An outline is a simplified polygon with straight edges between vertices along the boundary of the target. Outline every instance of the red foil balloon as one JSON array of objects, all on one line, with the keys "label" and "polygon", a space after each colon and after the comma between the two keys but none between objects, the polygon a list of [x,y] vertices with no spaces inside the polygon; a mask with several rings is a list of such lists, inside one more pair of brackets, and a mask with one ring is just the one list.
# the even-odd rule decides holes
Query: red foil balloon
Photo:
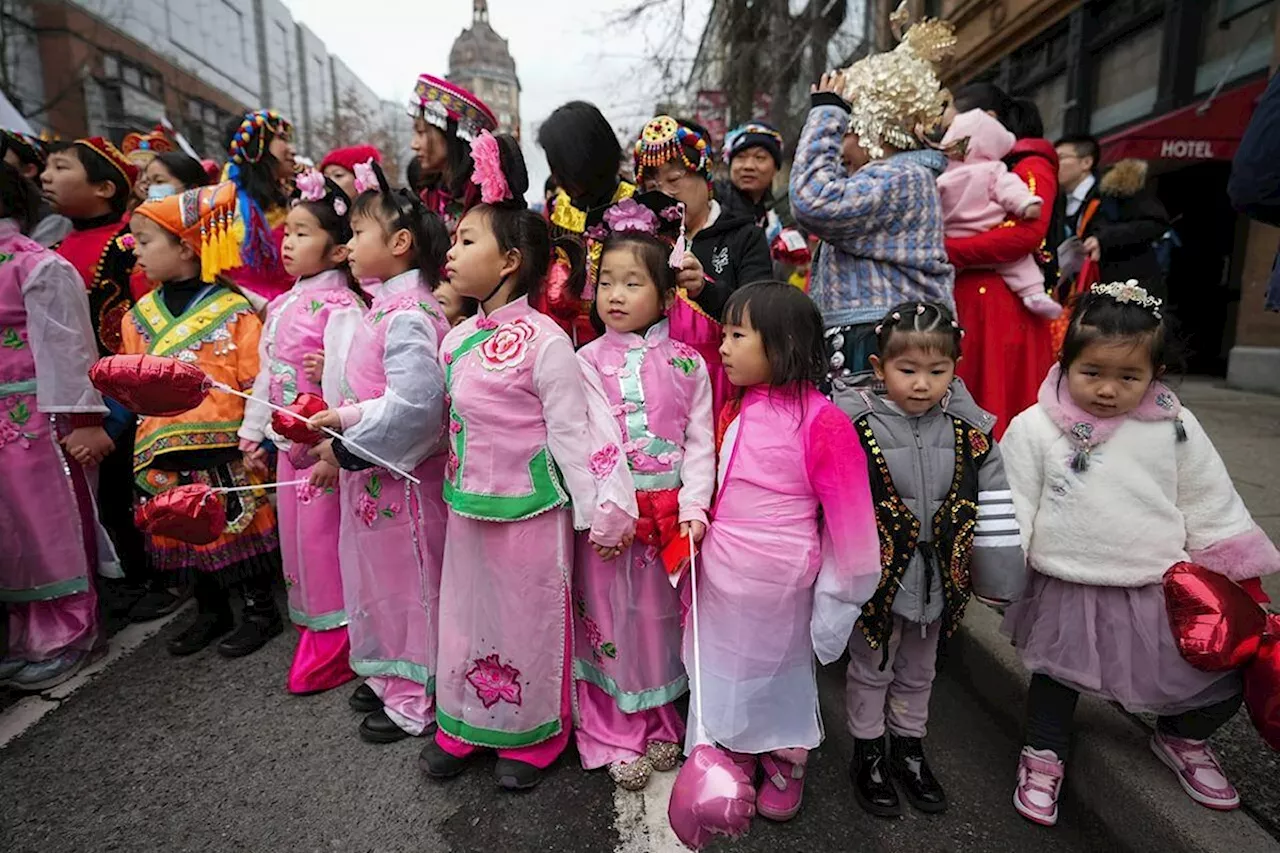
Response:
[{"label": "red foil balloon", "polygon": [[194,545],[203,545],[211,543],[220,537],[225,530],[227,521],[223,502],[211,488],[204,484],[189,484],[176,487],[159,494],[141,506],[135,514],[135,525],[150,534],[176,539]]},{"label": "red foil balloon", "polygon": [[1257,656],[1244,672],[1244,698],[1253,724],[1265,742],[1274,750],[1280,751],[1280,615],[1272,614],[1267,617],[1267,627]]},{"label": "red foil balloon", "polygon": [[1280,751],[1280,615],[1268,614],[1242,588],[1225,577],[1198,565],[1179,562],[1165,573],[1164,586],[1171,629],[1183,657],[1196,668],[1207,671],[1224,671],[1243,668],[1244,698],[1251,720],[1264,741],[1273,749]]},{"label": "red foil balloon", "polygon": [[1239,586],[1224,576],[1192,563],[1177,563],[1164,576],[1166,604],[1172,630],[1182,656],[1196,668],[1207,671],[1237,670],[1254,657],[1258,650],[1265,621],[1265,613]]},{"label": "red foil balloon", "polygon": [[115,400],[136,414],[147,416],[174,416],[193,409],[203,401],[209,388],[209,377],[199,368],[176,359],[145,355],[112,355],[98,360],[90,370],[89,376],[92,383],[102,394]]},{"label": "red foil balloon", "polygon": [[329,408],[322,397],[308,393],[298,394],[295,402],[286,408],[294,414],[288,415],[275,410],[272,415],[272,428],[276,433],[292,442],[310,446],[314,445],[324,438],[323,434],[306,423],[307,419]]},{"label": "red foil balloon", "polygon": [[755,790],[743,770],[724,751],[706,744],[696,746],[679,770],[669,801],[668,814],[670,825],[681,842],[691,849],[700,850],[717,835],[736,837],[746,832],[755,813]]}]

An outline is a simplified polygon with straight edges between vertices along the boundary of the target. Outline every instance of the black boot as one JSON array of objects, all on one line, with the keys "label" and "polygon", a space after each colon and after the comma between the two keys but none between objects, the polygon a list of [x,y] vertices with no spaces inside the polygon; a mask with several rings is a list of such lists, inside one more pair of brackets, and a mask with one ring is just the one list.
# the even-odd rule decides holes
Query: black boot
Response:
[{"label": "black boot", "polygon": [[184,630],[168,641],[167,649],[173,656],[187,656],[200,651],[231,630],[234,626],[234,619],[230,608],[224,604],[221,608],[203,608],[198,611],[194,621]]},{"label": "black boot", "polygon": [[411,736],[402,729],[389,717],[384,709],[380,708],[366,716],[359,727],[359,736],[367,742],[382,744],[397,742]]},{"label": "black boot", "polygon": [[361,713],[368,714],[379,710],[384,706],[382,701],[367,683],[361,683],[353,692],[349,698],[348,703],[352,710]]},{"label": "black boot", "polygon": [[890,769],[893,776],[903,787],[907,800],[917,809],[926,813],[939,813],[946,810],[947,804],[945,793],[931,771],[922,748],[922,739],[890,735]]},{"label": "black boot", "polygon": [[421,771],[429,777],[434,779],[441,780],[452,778],[462,773],[469,762],[469,757],[457,757],[443,749],[432,736],[420,753],[418,765]]},{"label": "black boot", "polygon": [[217,651],[222,657],[235,658],[246,656],[261,649],[269,640],[283,633],[283,622],[277,607],[269,595],[259,597],[248,590],[244,590],[245,603],[239,628],[218,645]]},{"label": "black boot", "polygon": [[515,791],[528,790],[537,786],[542,778],[542,770],[528,763],[508,758],[499,758],[495,765],[494,774],[495,780],[504,790]]},{"label": "black boot", "polygon": [[864,810],[873,815],[883,817],[896,817],[902,814],[901,804],[896,790],[889,776],[887,755],[883,738],[871,740],[856,739],[853,759],[849,768],[849,774],[854,786],[855,799]]}]

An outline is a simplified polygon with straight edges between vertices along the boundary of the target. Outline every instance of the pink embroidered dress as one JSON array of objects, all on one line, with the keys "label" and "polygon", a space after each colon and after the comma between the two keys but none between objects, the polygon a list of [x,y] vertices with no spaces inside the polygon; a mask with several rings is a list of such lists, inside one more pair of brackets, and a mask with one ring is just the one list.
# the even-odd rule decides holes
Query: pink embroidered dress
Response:
[{"label": "pink embroidered dress", "polygon": [[13,219],[0,219],[0,471],[0,599],[8,610],[8,662],[41,662],[71,651],[90,651],[97,637],[97,615],[92,573],[116,569],[114,551],[100,526],[93,500],[96,477],[65,454],[57,441],[77,426],[100,424],[108,408],[88,380],[88,371],[98,356],[84,283],[66,260],[23,236]]},{"label": "pink embroidered dress", "polygon": [[[747,387],[737,416],[730,424],[720,447],[720,483],[699,565],[698,585],[704,719],[699,721],[691,701],[687,750],[699,743],[699,722],[708,740],[738,753],[758,754],[791,748],[813,749],[823,740],[813,656],[825,664],[835,660],[843,653],[862,608],[876,590],[880,575],[880,552],[868,481],[867,462],[850,419],[808,384],[798,391],[762,386]],[[684,659],[691,675],[691,690],[699,690],[692,664],[692,632],[685,628]]]},{"label": "pink embroidered dress", "polygon": [[[321,489],[306,484],[278,490],[277,512],[284,576],[288,590],[290,618],[300,631],[299,644],[286,682],[291,693],[310,693],[333,688],[355,677],[348,664],[350,652],[338,554],[341,511],[337,488]],[[284,407],[293,403],[302,392],[322,396],[332,408],[341,404],[339,385],[352,335],[360,322],[365,307],[349,288],[345,272],[332,270],[298,281],[292,289],[270,301],[259,346],[260,369],[253,388],[253,396]],[[248,402],[239,437],[255,442],[268,438],[281,450],[277,462],[277,480],[284,482],[307,478],[307,471],[297,465],[288,452],[291,443],[269,429],[271,408]],[[325,370],[320,384],[310,381],[303,369],[303,357],[316,351],[325,353]]]},{"label": "pink embroidered dress", "polygon": [[591,769],[644,756],[648,742],[681,743],[685,724],[672,702],[688,688],[680,653],[680,604],[660,558],[661,547],[679,534],[679,522],[706,520],[716,481],[711,381],[702,358],[690,346],[671,339],[665,319],[641,335],[610,330],[577,353],[591,382],[600,386],[624,437],[623,451],[637,489],[642,520],[635,543],[610,562],[600,559],[584,534],[578,536],[574,581],[575,645],[574,668],[578,716],[577,745],[584,768]]},{"label": "pink embroidered dress", "polygon": [[568,337],[552,319],[534,310],[523,297],[492,313],[468,318],[450,332],[441,351],[451,403],[449,414],[450,454],[444,494],[450,509],[440,593],[440,640],[437,682],[437,744],[458,757],[478,747],[498,748],[500,755],[540,767],[548,766],[567,745],[570,727],[570,666],[572,627],[568,609],[575,529],[592,530],[597,542],[615,545],[631,529],[636,512],[634,489],[620,450],[620,437],[603,398],[591,392]]},{"label": "pink embroidered dress", "polygon": [[351,648],[351,666],[381,698],[388,716],[407,733],[421,735],[431,718],[437,637],[437,610],[446,513],[440,493],[446,458],[444,451],[444,380],[438,360],[438,347],[449,327],[443,311],[416,269],[366,288],[374,300],[353,336],[341,383],[343,434],[353,442],[344,446],[357,457],[362,454],[356,443],[420,479],[416,485],[379,466],[340,472],[341,525],[339,553]]}]

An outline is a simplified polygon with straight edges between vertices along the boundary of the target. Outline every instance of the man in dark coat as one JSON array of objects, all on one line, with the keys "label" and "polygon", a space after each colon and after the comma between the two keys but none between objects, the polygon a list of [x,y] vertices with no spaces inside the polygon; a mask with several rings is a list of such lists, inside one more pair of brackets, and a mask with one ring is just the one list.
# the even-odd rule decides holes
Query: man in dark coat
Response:
[{"label": "man in dark coat", "polygon": [[[1228,185],[1228,192],[1234,208],[1256,221],[1280,227],[1280,75],[1275,75],[1258,103],[1235,156]],[[1280,255],[1278,253],[1265,296],[1265,309],[1280,312]]]}]

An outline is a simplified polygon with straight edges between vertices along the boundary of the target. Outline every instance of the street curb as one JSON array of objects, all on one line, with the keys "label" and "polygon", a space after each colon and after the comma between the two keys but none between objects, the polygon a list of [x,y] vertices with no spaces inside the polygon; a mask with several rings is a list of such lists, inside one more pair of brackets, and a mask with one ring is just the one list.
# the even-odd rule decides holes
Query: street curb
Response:
[{"label": "street curb", "polygon": [[[1219,812],[1197,805],[1183,791],[1171,772],[1160,763],[1149,747],[1150,730],[1105,701],[1082,696],[1075,718],[1076,732],[1063,789],[1062,821],[1098,820],[1126,852],[1143,853],[1280,853],[1280,843],[1243,811]],[[1007,637],[1000,632],[1000,617],[985,607],[971,606],[959,632],[947,642],[947,667],[973,690],[981,703],[1021,738],[1029,677]],[[1015,767],[1008,768],[1012,793]]]}]

